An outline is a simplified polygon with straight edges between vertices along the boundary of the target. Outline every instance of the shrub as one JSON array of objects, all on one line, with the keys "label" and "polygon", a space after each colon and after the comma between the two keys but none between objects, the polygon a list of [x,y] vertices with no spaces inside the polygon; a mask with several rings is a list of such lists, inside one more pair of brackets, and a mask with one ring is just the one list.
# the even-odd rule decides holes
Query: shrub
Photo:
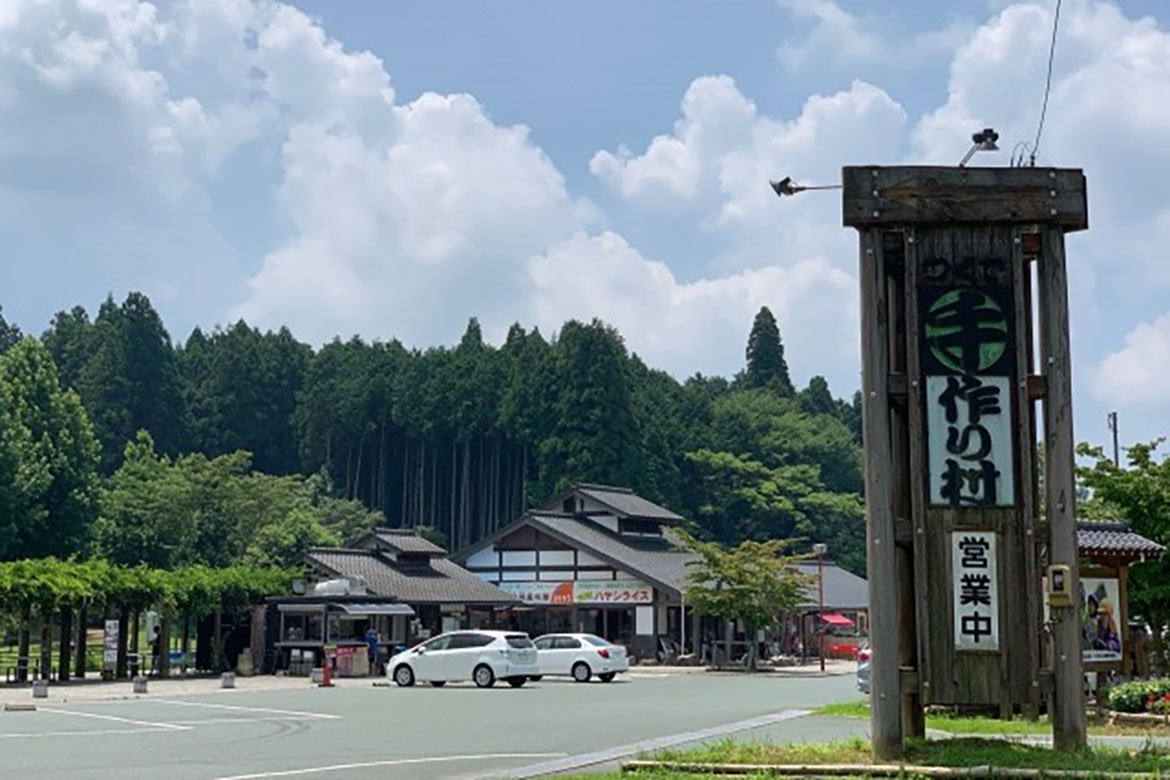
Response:
[{"label": "shrub", "polygon": [[1128,682],[1114,686],[1109,692],[1108,702],[1110,709],[1118,712],[1137,713],[1157,711],[1151,706],[1160,701],[1168,701],[1167,697],[1170,696],[1170,679],[1161,678],[1157,679]]}]

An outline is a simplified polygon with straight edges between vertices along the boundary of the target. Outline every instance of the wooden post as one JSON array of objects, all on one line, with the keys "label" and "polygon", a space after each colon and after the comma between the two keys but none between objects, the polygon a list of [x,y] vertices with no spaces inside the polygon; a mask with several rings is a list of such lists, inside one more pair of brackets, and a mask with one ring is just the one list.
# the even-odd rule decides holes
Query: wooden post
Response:
[{"label": "wooden post", "polygon": [[65,606],[61,611],[58,669],[58,679],[63,682],[68,681],[70,677],[72,632],[74,609]]},{"label": "wooden post", "polygon": [[117,617],[119,621],[119,630],[117,640],[117,656],[115,674],[116,679],[123,679],[128,676],[127,655],[127,636],[129,629],[129,610],[127,606],[119,605],[117,613]]},{"label": "wooden post", "polygon": [[83,605],[77,611],[75,653],[74,675],[79,679],[85,680],[87,668],[87,607]]},{"label": "wooden post", "polygon": [[[916,674],[919,667],[916,616],[917,605],[914,566],[912,481],[910,465],[910,428],[909,395],[891,400],[891,499],[896,523],[904,523],[908,538],[899,538],[895,551],[899,625],[899,664],[902,669]],[[908,377],[908,353],[910,349],[907,317],[905,236],[901,233],[891,231],[883,233],[882,249],[887,275],[891,373]],[[925,715],[918,687],[902,687],[902,720],[904,737],[925,738]]]},{"label": "wooden post", "polygon": [[17,670],[17,682],[27,682],[29,678],[31,635],[31,607],[27,604],[21,605],[18,647]]},{"label": "wooden post", "polygon": [[899,629],[895,545],[895,520],[892,506],[890,417],[889,412],[888,377],[890,366],[886,272],[879,228],[862,231],[860,264],[862,341],[862,397],[867,529],[867,568],[872,646],[878,649],[871,657],[871,732],[874,757],[878,760],[898,759],[904,750],[900,664],[898,649]]},{"label": "wooden post", "polygon": [[40,653],[40,679],[47,680],[52,679],[52,641],[53,637],[52,630],[53,626],[52,611],[42,608],[41,642]]},{"label": "wooden post", "polygon": [[1050,612],[1053,624],[1054,746],[1061,750],[1075,750],[1086,746],[1086,731],[1079,593],[1079,575],[1076,534],[1074,450],[1067,286],[1063,232],[1051,227],[1043,232],[1039,272],[1039,303],[1042,338],[1041,353],[1047,393],[1044,405],[1044,424],[1046,452],[1046,500],[1051,564],[1068,566],[1071,574],[1070,591],[1074,595],[1073,607],[1053,607]]},{"label": "wooden post", "polygon": [[160,615],[160,628],[158,642],[159,650],[157,674],[160,678],[170,677],[170,639],[172,620],[171,610],[164,608]]}]

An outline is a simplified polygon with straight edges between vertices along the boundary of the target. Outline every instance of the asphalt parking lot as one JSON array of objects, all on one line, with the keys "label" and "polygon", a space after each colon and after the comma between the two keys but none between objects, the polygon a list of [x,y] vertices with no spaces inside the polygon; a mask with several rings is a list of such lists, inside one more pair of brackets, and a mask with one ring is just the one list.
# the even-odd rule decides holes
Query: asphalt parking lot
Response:
[{"label": "asphalt parking lot", "polygon": [[249,691],[245,689],[189,696],[49,703],[32,712],[0,712],[0,777],[199,780],[252,780],[305,777],[347,779],[532,777],[602,765],[643,750],[724,737],[818,740],[863,732],[863,723],[819,718],[807,714],[826,702],[856,699],[852,676],[820,677],[693,675],[629,677],[610,684],[545,681],[515,690],[502,685],[487,691],[468,685],[403,689],[360,684],[337,688]]}]

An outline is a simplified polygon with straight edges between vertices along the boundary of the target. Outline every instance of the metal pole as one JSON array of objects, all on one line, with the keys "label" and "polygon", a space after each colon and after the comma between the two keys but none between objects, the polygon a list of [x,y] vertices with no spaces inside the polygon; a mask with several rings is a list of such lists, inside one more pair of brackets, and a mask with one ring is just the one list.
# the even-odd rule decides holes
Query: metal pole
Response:
[{"label": "metal pole", "polygon": [[680,654],[686,654],[686,635],[685,592],[680,591],[680,613],[679,617],[680,625]]}]

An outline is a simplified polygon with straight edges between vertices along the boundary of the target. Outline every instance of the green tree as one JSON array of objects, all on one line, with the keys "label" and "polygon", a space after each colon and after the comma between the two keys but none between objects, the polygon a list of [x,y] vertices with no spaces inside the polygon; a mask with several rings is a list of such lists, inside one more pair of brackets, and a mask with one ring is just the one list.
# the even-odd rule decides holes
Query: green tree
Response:
[{"label": "green tree", "polygon": [[264,333],[241,321],[225,330],[217,331],[209,338],[196,328],[178,354],[191,413],[194,448],[212,457],[243,449],[252,453],[255,466],[261,471],[284,474],[295,472],[300,466],[293,416],[312,352],[308,346],[295,340],[288,329]]},{"label": "green tree", "polygon": [[800,392],[798,399],[801,410],[810,415],[824,415],[835,416],[838,412],[837,402],[831,395],[827,381],[823,376],[818,375],[811,378],[808,387]]},{"label": "green tree", "polygon": [[[1101,447],[1081,443],[1076,454],[1088,462],[1077,469],[1079,483],[1090,492],[1089,500],[1078,503],[1078,515],[1101,520],[1124,520],[1137,532],[1170,548],[1170,457],[1160,456],[1158,451],[1165,440],[1160,438],[1151,442],[1134,444],[1126,449],[1126,463],[1120,466],[1114,464]],[[1164,553],[1156,559],[1131,566],[1129,600],[1132,613],[1144,617],[1153,629],[1155,653],[1158,665],[1164,673],[1170,670],[1170,648],[1164,639],[1170,626],[1170,561]]]},{"label": "green tree", "polygon": [[79,391],[93,421],[102,449],[103,470],[110,474],[120,462],[124,445],[140,430],[149,430],[160,452],[174,456],[186,446],[187,417],[181,376],[169,335],[148,299],[140,293],[130,293],[120,307],[110,297],[103,304],[94,323],[89,357],[79,379]]},{"label": "green tree", "polygon": [[[698,560],[690,564],[685,587],[686,602],[694,607],[700,614],[743,622],[747,637],[754,637],[758,630],[776,624],[783,615],[806,601],[814,578],[800,573],[794,566],[802,557],[785,554],[792,542],[775,538],[766,542],[746,541],[730,550],[715,542],[703,542],[683,532],[681,536],[684,546],[698,556]],[[746,667],[751,671],[756,670],[756,642],[750,641]]]},{"label": "green tree", "polygon": [[2,314],[2,307],[0,307],[0,354],[2,354],[15,345],[23,338],[19,327],[7,321]]},{"label": "green tree", "polygon": [[70,310],[58,312],[53,318],[49,327],[42,336],[42,341],[49,350],[58,369],[61,386],[77,390],[85,367],[91,356],[93,326],[85,309],[79,305]]},{"label": "green tree", "polygon": [[85,550],[97,509],[97,443],[81,403],[74,392],[61,389],[54,364],[46,348],[36,339],[26,338],[0,357],[0,470],[0,498],[8,512],[9,533],[0,542],[0,555],[10,558],[28,558],[75,553]]},{"label": "green tree", "polygon": [[642,477],[639,446],[640,431],[633,407],[625,347],[618,332],[595,319],[589,326],[571,320],[563,328],[555,346],[558,395],[554,410],[555,425],[553,435],[543,443],[544,472],[556,480],[556,490],[574,481],[638,486]]},{"label": "green tree", "polygon": [[747,363],[742,379],[744,386],[751,388],[770,388],[786,397],[793,397],[795,393],[784,355],[784,350],[777,322],[769,308],[765,306],[756,315],[749,337],[746,352]]}]

